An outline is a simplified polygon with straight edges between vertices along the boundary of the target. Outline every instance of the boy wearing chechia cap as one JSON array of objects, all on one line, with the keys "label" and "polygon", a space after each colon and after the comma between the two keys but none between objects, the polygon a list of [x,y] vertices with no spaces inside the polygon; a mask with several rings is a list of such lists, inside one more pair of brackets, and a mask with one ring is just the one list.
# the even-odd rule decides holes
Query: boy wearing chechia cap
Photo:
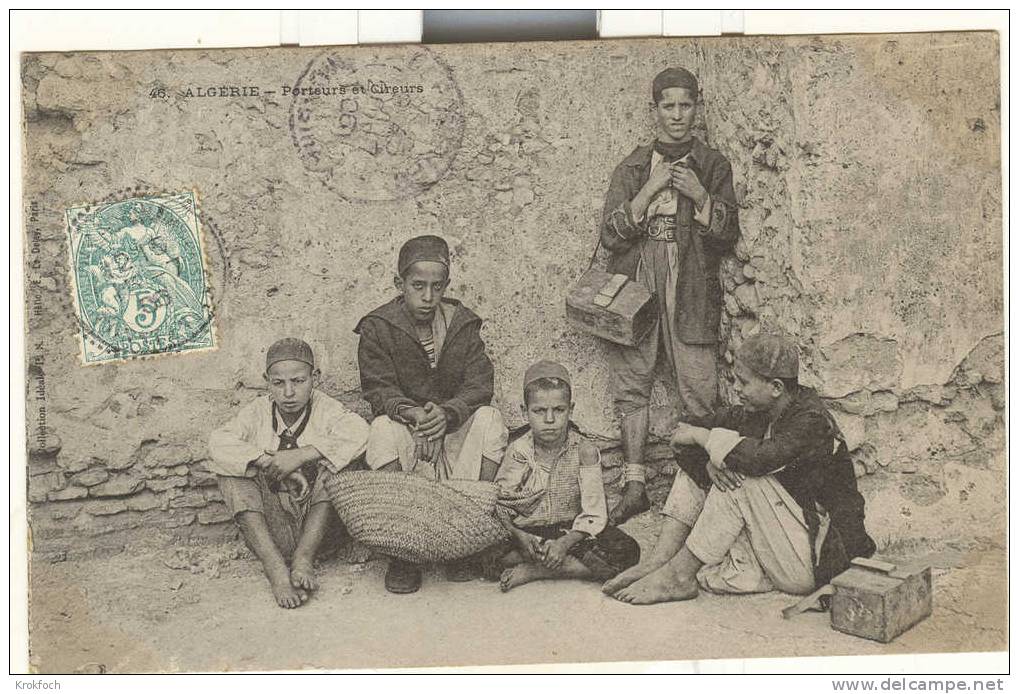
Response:
[{"label": "boy wearing chechia cap", "polygon": [[705,416],[716,407],[718,394],[717,365],[722,296],[718,273],[721,256],[733,248],[739,233],[738,210],[733,187],[731,165],[724,155],[700,142],[692,133],[700,91],[696,76],[682,68],[669,68],[657,74],[652,82],[653,112],[657,135],[653,144],[639,146],[615,168],[605,200],[600,234],[601,244],[612,254],[607,270],[645,283],[649,291],[658,297],[658,320],[645,339],[636,347],[612,345],[608,361],[613,374],[615,408],[620,418],[624,463],[624,491],[622,499],[610,512],[610,519],[618,524],[650,507],[645,491],[644,449],[649,427],[649,400],[660,353],[676,379],[679,419]]},{"label": "boy wearing chechia cap", "polygon": [[496,479],[500,489],[498,513],[512,541],[500,562],[505,568],[499,581],[504,592],[534,580],[565,578],[604,580],[634,565],[640,557],[639,544],[621,530],[607,523],[607,512],[599,450],[570,424],[573,410],[571,377],[561,364],[544,360],[529,366],[524,376],[522,409],[529,425],[529,431],[508,446]]},{"label": "boy wearing chechia cap", "polygon": [[302,340],[288,336],[272,344],[266,353],[265,376],[269,393],[248,403],[229,421],[211,433],[209,469],[217,475],[224,502],[240,528],[245,541],[260,559],[277,603],[284,608],[299,607],[317,587],[313,568],[315,555],[330,527],[335,528],[339,523],[325,490],[323,477],[343,470],[366,451],[369,427],[363,419],[317,388],[320,375],[310,346]]},{"label": "boy wearing chechia cap", "polygon": [[799,359],[796,346],[781,336],[760,334],[749,337],[738,349],[736,364],[736,390],[742,405],[722,408],[708,418],[679,424],[671,439],[680,468],[662,512],[665,517],[655,549],[644,562],[606,583],[602,590],[625,602],[640,604],[695,598],[700,588],[719,593],[748,593],[774,590],[805,595],[847,567],[852,557],[873,555],[876,546],[864,527],[864,503],[841,432],[816,392],[798,384]]},{"label": "boy wearing chechia cap", "polygon": [[[493,480],[507,443],[508,431],[498,410],[490,406],[494,390],[494,370],[481,337],[482,319],[458,301],[444,297],[450,282],[450,253],[444,238],[427,234],[410,239],[400,248],[394,284],[400,295],[362,317],[354,331],[360,335],[358,354],[362,391],[374,414],[365,461],[371,469],[414,473],[433,479]],[[386,576],[386,586],[391,592],[412,593],[421,585],[421,571],[415,565],[393,558]],[[457,581],[470,579],[470,562],[461,562],[451,567],[450,578]]]}]

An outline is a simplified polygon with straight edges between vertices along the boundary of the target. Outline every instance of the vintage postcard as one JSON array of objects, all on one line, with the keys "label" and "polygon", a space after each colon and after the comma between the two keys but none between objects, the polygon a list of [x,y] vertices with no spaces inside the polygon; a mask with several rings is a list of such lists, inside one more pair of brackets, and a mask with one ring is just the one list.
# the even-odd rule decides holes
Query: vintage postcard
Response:
[{"label": "vintage postcard", "polygon": [[665,39],[475,45],[29,53],[21,56],[28,508],[30,665],[38,673],[187,672],[469,666],[1007,650],[1006,490],[1000,77],[997,33],[963,33]]}]

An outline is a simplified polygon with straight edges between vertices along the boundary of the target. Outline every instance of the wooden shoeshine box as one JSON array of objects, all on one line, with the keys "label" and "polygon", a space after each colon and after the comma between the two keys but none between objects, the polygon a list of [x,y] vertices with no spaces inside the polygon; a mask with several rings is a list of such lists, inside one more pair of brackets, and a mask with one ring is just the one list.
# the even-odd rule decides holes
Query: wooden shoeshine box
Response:
[{"label": "wooden shoeshine box", "polygon": [[830,608],[831,626],[841,632],[885,643],[889,642],[930,615],[932,611],[932,591],[931,570],[929,565],[905,564],[878,559],[857,558],[852,560],[852,566],[831,581],[834,591]]},{"label": "wooden shoeshine box", "polygon": [[[597,269],[589,269],[569,291],[566,299],[568,320],[584,331],[615,343],[633,347],[638,345],[651,329],[657,317],[655,298],[649,294],[644,286],[628,279],[622,275],[613,275]],[[612,290],[617,285],[622,286],[611,296]]]}]

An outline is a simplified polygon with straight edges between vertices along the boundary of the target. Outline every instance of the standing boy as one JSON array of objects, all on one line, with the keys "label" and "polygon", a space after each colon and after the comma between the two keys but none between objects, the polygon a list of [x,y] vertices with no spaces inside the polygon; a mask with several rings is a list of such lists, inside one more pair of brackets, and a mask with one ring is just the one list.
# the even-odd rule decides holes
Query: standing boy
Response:
[{"label": "standing boy", "polygon": [[608,270],[643,282],[658,299],[658,323],[637,347],[614,346],[609,358],[615,381],[614,400],[620,418],[625,467],[623,499],[610,511],[610,519],[618,524],[650,507],[645,490],[644,449],[649,427],[649,403],[655,369],[663,352],[677,382],[680,418],[704,416],[717,404],[717,363],[722,294],[718,274],[720,257],[734,246],[739,230],[731,166],[725,157],[692,135],[699,95],[698,79],[684,68],[669,68],[655,76],[652,86],[656,138],[653,144],[639,146],[614,170],[605,203],[600,236],[602,245],[612,253]]},{"label": "standing boy", "polygon": [[506,568],[501,577],[501,589],[505,591],[535,580],[566,578],[604,580],[636,564],[640,554],[639,544],[615,526],[607,526],[607,512],[599,450],[570,425],[573,408],[570,374],[556,362],[540,361],[528,368],[524,377],[524,412],[530,431],[509,445],[496,480],[500,487],[499,516],[516,546],[501,559]]},{"label": "standing boy", "polygon": [[603,591],[625,602],[640,604],[696,598],[699,586],[717,593],[748,593],[775,590],[796,594],[807,593],[848,567],[849,558],[872,555],[876,547],[864,528],[864,499],[858,490],[853,467],[838,427],[814,390],[798,385],[798,355],[795,345],[776,335],[754,335],[741,344],[736,363],[737,389],[743,406],[723,409],[698,423],[680,423],[671,440],[683,469],[677,475],[662,512],[666,519],[651,557],[605,584]]},{"label": "standing boy", "polygon": [[[284,338],[274,343],[267,351],[265,373],[269,392],[240,409],[234,418],[210,434],[210,470],[217,474],[224,501],[241,530],[245,541],[260,559],[277,603],[286,609],[300,606],[317,586],[313,572],[314,556],[330,524],[339,522],[324,490],[323,475],[339,472],[366,450],[369,425],[359,416],[316,388],[320,377],[310,345],[296,338]],[[293,495],[284,485],[290,480],[309,481],[312,487]]]},{"label": "standing boy", "polygon": [[[457,300],[444,298],[450,282],[449,248],[441,237],[426,235],[411,239],[400,249],[394,283],[400,295],[362,317],[354,331],[360,334],[358,354],[362,390],[374,413],[365,461],[371,469],[411,472],[435,479],[494,480],[509,434],[499,411],[489,406],[494,392],[494,371],[480,334],[482,320]],[[392,592],[414,592],[421,584],[421,569],[404,561],[392,559],[386,577],[386,587]],[[455,564],[449,576],[454,580],[470,579],[469,563]]]}]

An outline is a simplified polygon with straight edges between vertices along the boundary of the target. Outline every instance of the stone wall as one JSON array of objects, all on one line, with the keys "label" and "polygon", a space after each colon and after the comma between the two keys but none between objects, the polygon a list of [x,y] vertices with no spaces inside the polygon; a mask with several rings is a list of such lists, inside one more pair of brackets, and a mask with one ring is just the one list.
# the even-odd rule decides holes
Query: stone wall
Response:
[{"label": "stone wall", "polygon": [[[288,98],[212,99],[180,96],[189,85],[292,85],[321,50],[245,50],[26,56],[23,62],[25,138],[29,481],[33,540],[38,550],[64,552],[137,538],[229,536],[232,531],[213,480],[203,467],[208,431],[260,391],[263,349],[283,333],[309,339],[322,362],[325,390],[360,409],[353,328],[358,317],[390,296],[395,250],[411,235],[439,232],[450,241],[454,255],[451,293],[487,319],[484,335],[497,370],[497,402],[512,423],[520,423],[520,375],[539,356],[563,360],[575,373],[578,424],[603,442],[608,482],[617,481],[619,461],[603,344],[566,324],[562,296],[586,265],[596,238],[602,200],[613,166],[650,133],[649,79],[665,65],[683,64],[699,74],[705,94],[699,133],[732,161],[744,237],[723,265],[725,364],[745,336],[761,328],[787,331],[802,344],[803,380],[827,397],[852,446],[874,534],[881,542],[1004,543],[1005,493],[1000,143],[997,37],[991,33],[775,39],[758,38],[435,47],[458,88],[462,136],[448,173],[420,194],[390,201],[359,202],[307,167],[292,143]],[[216,288],[217,351],[82,367],[70,291],[64,208],[139,190],[195,190],[199,192]],[[655,432],[669,430],[669,387],[656,387]],[[655,448],[655,496],[663,495],[675,466]],[[417,48],[370,49],[383,62]],[[170,88],[171,99],[149,98],[158,86]]]}]

